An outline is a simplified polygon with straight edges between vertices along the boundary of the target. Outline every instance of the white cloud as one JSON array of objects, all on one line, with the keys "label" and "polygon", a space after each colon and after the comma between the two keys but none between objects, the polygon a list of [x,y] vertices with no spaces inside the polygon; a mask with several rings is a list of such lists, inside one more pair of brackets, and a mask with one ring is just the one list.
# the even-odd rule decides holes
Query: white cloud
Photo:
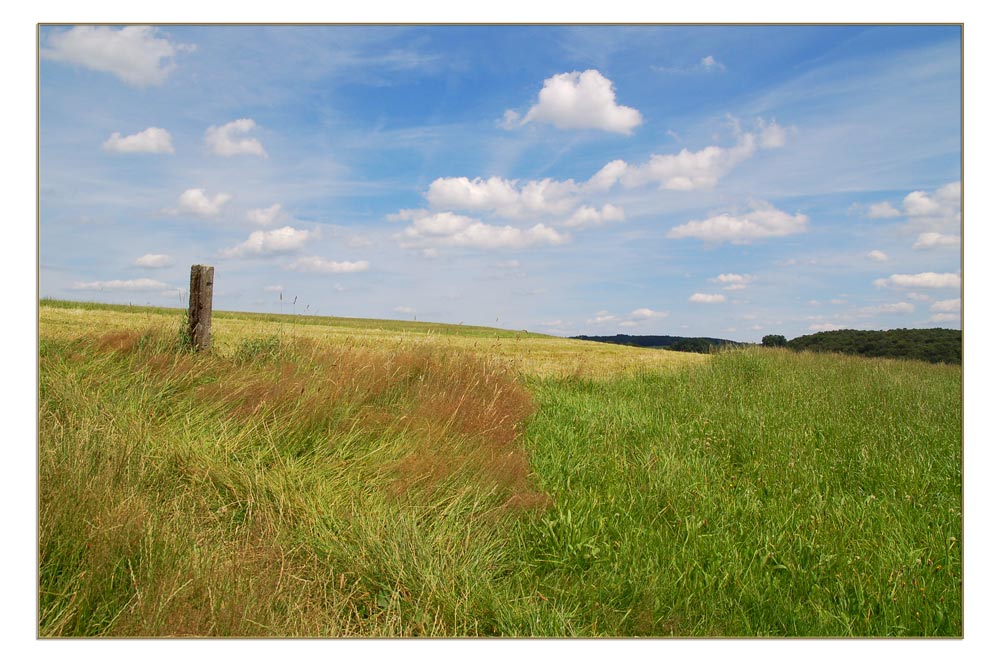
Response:
[{"label": "white cloud", "polygon": [[936,323],[947,322],[959,321],[960,319],[959,315],[951,313],[940,313],[933,315],[929,320]]},{"label": "white cloud", "polygon": [[753,156],[760,149],[772,149],[784,146],[788,131],[772,121],[768,124],[758,118],[755,130],[743,132],[737,127],[737,144],[731,147],[709,146],[693,153],[686,148],[675,154],[653,154],[645,164],[630,165],[620,160],[616,160],[607,164],[595,174],[588,183],[595,190],[607,189],[617,182],[628,188],[635,188],[651,182],[659,183],[659,188],[669,190],[690,190],[711,188],[737,165]]},{"label": "white cloud", "polygon": [[431,213],[425,211],[411,215],[412,223],[400,233],[393,236],[405,248],[463,247],[484,249],[517,248],[549,244],[564,244],[571,237],[541,223],[526,229],[506,225],[502,226],[486,224],[476,219],[449,212]]},{"label": "white cloud", "polygon": [[270,285],[265,287],[265,291],[275,293],[281,293],[285,288],[281,285]]},{"label": "white cloud", "polygon": [[395,312],[403,314],[415,314],[416,310],[410,307],[406,306],[398,306],[393,309],[394,313]]},{"label": "white cloud", "polygon": [[511,259],[513,260],[502,261],[495,264],[496,267],[501,269],[510,270],[517,269],[521,267],[520,261],[516,259]]},{"label": "white cloud", "polygon": [[114,132],[102,145],[102,149],[109,152],[126,153],[174,153],[174,148],[171,141],[171,136],[166,130],[156,127],[150,127],[135,134],[123,137],[119,132]]},{"label": "white cloud", "polygon": [[920,190],[909,193],[902,201],[902,212],[908,219],[908,225],[925,230],[938,232],[953,231],[959,228],[961,223],[961,182],[956,181],[943,186],[930,194],[924,191]]},{"label": "white cloud", "polygon": [[748,274],[739,274],[727,273],[721,274],[709,280],[714,283],[724,284],[723,290],[741,290],[746,288],[756,277]]},{"label": "white cloud", "polygon": [[749,212],[738,214],[725,213],[700,221],[694,221],[672,228],[666,235],[670,238],[680,238],[691,237],[714,243],[728,242],[734,244],[745,244],[758,239],[784,236],[804,232],[809,218],[801,213],[791,215],[775,208],[766,202],[753,202]]},{"label": "white cloud", "polygon": [[919,293],[911,292],[906,295],[906,297],[911,300],[926,301],[931,299],[930,295]]},{"label": "white cloud", "polygon": [[917,274],[894,274],[888,277],[875,280],[874,284],[879,287],[914,288],[956,288],[961,286],[961,279],[959,275],[954,273],[943,273],[925,272]]},{"label": "white cloud", "polygon": [[611,314],[603,310],[596,313],[594,317],[595,318],[587,319],[587,324],[600,324],[613,322],[618,320],[618,316]]},{"label": "white cloud", "polygon": [[[86,290],[90,291],[113,290],[156,291],[161,291],[170,290],[170,286],[163,282],[146,278],[141,278],[132,280],[119,280],[84,282],[77,282],[72,285],[72,290]],[[173,294],[173,290],[169,291]]]},{"label": "white cloud", "polygon": [[620,208],[610,204],[605,204],[600,210],[586,205],[580,207],[573,214],[563,225],[572,228],[579,228],[595,226],[600,226],[608,222],[620,222],[625,220],[625,216],[624,211]]},{"label": "white cloud", "polygon": [[879,250],[871,250],[866,256],[867,258],[875,261],[882,262],[888,261],[888,256],[883,252]]},{"label": "white cloud", "polygon": [[843,329],[843,325],[836,324],[828,322],[822,323],[809,325],[809,330],[820,331],[830,331]]},{"label": "white cloud", "polygon": [[179,210],[174,212],[189,213],[205,217],[213,217],[219,214],[224,204],[231,199],[231,195],[227,193],[219,193],[210,199],[206,195],[203,189],[197,188],[189,189],[182,193],[179,198]]},{"label": "white cloud", "polygon": [[899,217],[903,214],[889,203],[884,201],[872,205],[868,208],[867,217],[874,219],[883,219]]},{"label": "white cloud", "polygon": [[369,262],[364,260],[358,261],[347,261],[339,262],[327,260],[316,256],[300,258],[285,266],[286,269],[304,272],[321,273],[349,273],[366,271],[369,267]]},{"label": "white cloud", "polygon": [[138,87],[162,84],[175,66],[172,60],[178,51],[195,50],[192,45],[172,43],[167,39],[158,36],[157,29],[147,26],[129,26],[119,29],[103,26],[76,26],[68,30],[51,33],[44,47],[40,49],[41,58],[84,67],[89,69],[113,74],[128,84]]},{"label": "white cloud", "polygon": [[914,249],[928,249],[936,247],[951,247],[961,245],[961,238],[957,235],[947,235],[936,232],[927,232],[919,235],[918,239],[913,246]]},{"label": "white cloud", "polygon": [[725,70],[725,65],[717,60],[711,55],[707,55],[701,59],[700,64],[702,69],[708,71],[721,71]]},{"label": "white cloud", "polygon": [[[519,218],[541,214],[555,215],[567,213],[575,204],[581,187],[572,180],[560,181],[550,179],[534,180],[522,184],[515,180],[509,180],[493,176],[489,178],[441,177],[432,182],[425,196],[433,208],[440,209],[485,212],[492,212],[504,217]],[[402,219],[424,211],[403,210],[392,216],[393,220]]]},{"label": "white cloud", "polygon": [[146,268],[165,268],[173,265],[173,261],[168,255],[160,254],[145,254],[135,260],[134,265]]},{"label": "white cloud", "polygon": [[656,320],[664,318],[668,316],[670,312],[662,311],[657,311],[647,308],[641,308],[631,311],[630,319],[637,321],[652,320]]},{"label": "white cloud", "polygon": [[221,126],[210,126],[205,133],[205,142],[210,151],[215,154],[225,156],[230,156],[242,154],[248,154],[266,157],[268,156],[262,145],[257,139],[249,138],[237,138],[233,135],[248,133],[257,126],[252,119],[244,118],[233,121]]},{"label": "white cloud", "polygon": [[546,79],[538,95],[538,102],[521,118],[512,109],[504,113],[503,126],[510,128],[530,122],[549,123],[561,129],[594,129],[630,135],[635,128],[642,123],[642,115],[637,109],[617,104],[613,83],[595,70],[558,74]]},{"label": "white cloud", "polygon": [[694,303],[713,304],[723,303],[726,302],[726,297],[721,294],[716,294],[694,293],[689,297],[689,301]]},{"label": "white cloud", "polygon": [[246,217],[250,222],[260,226],[269,226],[281,219],[287,217],[280,204],[277,203],[267,208],[252,209],[248,211]]},{"label": "white cloud", "polygon": [[915,308],[913,304],[906,302],[897,302],[899,303],[886,304],[861,308],[858,312],[858,316],[871,316],[884,313],[896,314],[905,313],[912,313]]},{"label": "white cloud", "polygon": [[258,256],[284,253],[301,249],[312,234],[308,231],[295,229],[289,226],[285,226],[271,231],[255,231],[251,233],[247,240],[232,248],[221,251],[220,256],[224,258],[241,258],[249,256]]},{"label": "white cloud", "polygon": [[961,299],[950,299],[952,300],[937,301],[931,305],[931,311],[940,312],[959,312],[961,309]]}]

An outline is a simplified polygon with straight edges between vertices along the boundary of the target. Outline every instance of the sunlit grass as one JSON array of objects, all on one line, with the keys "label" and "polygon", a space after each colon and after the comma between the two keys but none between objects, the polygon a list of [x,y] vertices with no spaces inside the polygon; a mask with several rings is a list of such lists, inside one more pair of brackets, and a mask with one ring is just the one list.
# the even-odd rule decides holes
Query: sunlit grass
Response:
[{"label": "sunlit grass", "polygon": [[195,355],[176,345],[181,312],[61,305],[41,307],[39,425],[39,634],[46,636],[213,635],[246,636],[625,636],[958,636],[962,634],[961,367],[748,348],[701,357],[512,333],[440,327],[429,334],[388,323],[335,319],[307,324],[218,313],[214,351]]},{"label": "sunlit grass", "polygon": [[[574,375],[598,377],[650,368],[672,368],[705,362],[705,355],[644,349],[555,337],[522,331],[423,322],[222,312],[216,310],[213,314],[213,345],[219,354],[233,354],[246,339],[276,336],[281,339],[304,338],[331,344],[344,344],[379,349],[416,344],[439,346],[499,357],[513,362],[519,371],[538,376],[561,376]],[[40,309],[40,328],[44,337],[63,339],[114,329],[146,330],[150,328],[173,331],[180,327],[185,310],[43,300]]]}]

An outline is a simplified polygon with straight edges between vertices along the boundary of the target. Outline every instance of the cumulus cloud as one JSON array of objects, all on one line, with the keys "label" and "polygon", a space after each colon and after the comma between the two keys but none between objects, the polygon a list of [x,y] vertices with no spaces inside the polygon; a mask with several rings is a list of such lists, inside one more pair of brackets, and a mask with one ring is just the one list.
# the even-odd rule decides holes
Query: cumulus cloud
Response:
[{"label": "cumulus cloud", "polygon": [[261,226],[269,226],[286,217],[286,215],[280,204],[277,203],[267,208],[252,209],[248,211],[246,216],[247,220],[254,224]]},{"label": "cumulus cloud", "polygon": [[755,279],[754,276],[747,274],[740,274],[726,273],[710,279],[710,282],[723,284],[723,290],[740,290],[744,289]]},{"label": "cumulus cloud", "polygon": [[930,321],[935,323],[950,322],[959,321],[960,319],[959,315],[951,313],[939,313],[931,316]]},{"label": "cumulus cloud", "polygon": [[369,262],[364,260],[358,261],[344,261],[340,262],[327,260],[317,256],[311,256],[298,259],[286,265],[286,269],[304,272],[321,273],[349,273],[366,271],[369,267]]},{"label": "cumulus cloud", "polygon": [[627,188],[634,188],[653,182],[658,183],[660,189],[685,191],[712,188],[737,165],[753,156],[761,149],[772,149],[784,146],[788,131],[773,121],[766,123],[759,118],[753,130],[743,131],[737,126],[737,144],[731,147],[709,146],[695,152],[684,149],[675,154],[653,154],[647,162],[637,165],[630,165],[621,160],[612,161],[597,172],[588,183],[595,190],[606,189],[619,182]]},{"label": "cumulus cloud", "polygon": [[170,286],[163,282],[146,278],[141,278],[132,280],[119,280],[84,282],[76,282],[70,287],[74,290],[99,291],[104,290],[160,291],[170,290]]},{"label": "cumulus cloud", "polygon": [[411,214],[412,224],[393,237],[405,248],[463,247],[485,249],[518,248],[550,244],[562,244],[570,240],[570,236],[540,223],[526,229],[506,225],[502,226],[486,224],[479,220],[450,212],[431,213],[423,212]]},{"label": "cumulus cloud", "polygon": [[879,250],[872,250],[866,255],[868,259],[875,261],[882,262],[888,261],[888,256],[883,252]]},{"label": "cumulus cloud", "polygon": [[[504,217],[519,218],[535,215],[557,215],[567,213],[575,204],[581,190],[579,185],[572,180],[560,181],[550,179],[532,180],[523,183],[493,176],[489,178],[441,177],[432,182],[425,196],[432,207],[439,210],[444,209],[494,213]],[[401,211],[393,219],[398,219],[406,213],[418,214],[422,211]]]},{"label": "cumulus cloud", "polygon": [[124,153],[174,153],[171,136],[164,128],[150,127],[135,134],[123,137],[119,132],[114,132],[102,145],[102,149],[109,152]]},{"label": "cumulus cloud", "polygon": [[815,331],[828,331],[839,330],[843,328],[843,325],[827,322],[822,323],[809,325],[809,329]]},{"label": "cumulus cloud", "polygon": [[245,154],[267,157],[267,154],[262,145],[256,138],[239,138],[235,135],[247,134],[256,127],[256,123],[250,118],[242,118],[220,126],[210,126],[205,133],[205,144],[213,154],[224,156],[231,156]]},{"label": "cumulus cloud", "polygon": [[[961,201],[962,191],[961,182],[957,181],[945,185],[931,193],[921,190],[911,192],[905,196],[898,208],[886,200],[868,207],[867,216],[871,218],[889,218],[906,217],[908,226],[926,231],[939,232],[953,231],[959,227],[961,222]],[[941,236],[951,238],[957,236]]]},{"label": "cumulus cloud", "polygon": [[221,212],[223,206],[231,199],[231,195],[227,193],[219,193],[210,199],[201,188],[192,188],[182,193],[179,198],[179,209],[172,212],[188,213],[204,217],[215,217]]},{"label": "cumulus cloud", "polygon": [[572,228],[594,227],[603,225],[609,222],[620,222],[625,220],[625,216],[624,211],[620,208],[610,204],[605,204],[602,208],[597,209],[593,207],[584,205],[577,209],[573,214],[563,225]]},{"label": "cumulus cloud", "polygon": [[711,304],[717,304],[726,302],[726,297],[721,294],[716,294],[694,293],[689,297],[689,301],[694,303]]},{"label": "cumulus cloud", "polygon": [[233,247],[220,252],[220,256],[224,258],[240,258],[285,253],[301,249],[312,235],[309,231],[295,229],[289,226],[285,226],[271,231],[255,231],[251,233],[247,240]]},{"label": "cumulus cloud", "polygon": [[557,74],[545,80],[538,96],[538,102],[522,117],[512,110],[506,111],[502,123],[508,129],[531,122],[550,123],[560,129],[595,129],[629,135],[642,121],[642,114],[637,110],[617,103],[614,87],[611,81],[595,70]]},{"label": "cumulus cloud", "polygon": [[903,214],[888,202],[880,202],[869,206],[867,213],[867,217],[874,219],[883,219],[899,217]]},{"label": "cumulus cloud", "polygon": [[914,249],[929,249],[939,247],[953,247],[961,244],[961,238],[957,235],[947,235],[936,232],[927,232],[919,235],[918,239],[913,246]]},{"label": "cumulus cloud", "polygon": [[102,26],[77,26],[66,30],[51,33],[39,53],[43,59],[66,63],[112,74],[131,86],[142,87],[162,84],[175,66],[173,58],[180,51],[194,50],[194,46],[174,43],[160,36],[156,29],[148,26],[129,26],[119,29]]},{"label": "cumulus cloud", "polygon": [[156,269],[169,267],[173,265],[173,261],[168,255],[162,254],[145,254],[135,260],[134,265],[145,268],[152,268]]},{"label": "cumulus cloud", "polygon": [[937,301],[931,305],[931,311],[940,312],[959,312],[961,309],[961,299],[950,299],[952,300]]},{"label": "cumulus cloud", "polygon": [[955,273],[945,273],[925,272],[917,274],[893,274],[888,277],[875,280],[874,284],[879,287],[910,288],[957,288],[961,286],[961,277]]},{"label": "cumulus cloud", "polygon": [[806,231],[808,217],[800,213],[793,215],[784,212],[765,202],[752,202],[750,212],[735,214],[724,213],[704,220],[694,221],[672,228],[666,235],[670,238],[679,238],[694,237],[710,243],[728,242],[734,244],[746,244],[759,239],[785,236]]}]

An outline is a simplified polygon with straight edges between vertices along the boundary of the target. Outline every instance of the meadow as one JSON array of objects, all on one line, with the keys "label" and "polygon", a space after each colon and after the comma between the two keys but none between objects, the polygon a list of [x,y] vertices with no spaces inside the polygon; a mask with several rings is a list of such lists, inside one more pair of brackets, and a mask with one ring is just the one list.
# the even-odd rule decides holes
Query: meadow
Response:
[{"label": "meadow", "polygon": [[751,347],[703,355],[641,349],[494,329],[415,322],[215,312],[211,353],[191,353],[178,340],[182,310],[41,301],[39,312],[38,570],[40,636],[556,636],[769,636],[962,636],[962,367]]}]

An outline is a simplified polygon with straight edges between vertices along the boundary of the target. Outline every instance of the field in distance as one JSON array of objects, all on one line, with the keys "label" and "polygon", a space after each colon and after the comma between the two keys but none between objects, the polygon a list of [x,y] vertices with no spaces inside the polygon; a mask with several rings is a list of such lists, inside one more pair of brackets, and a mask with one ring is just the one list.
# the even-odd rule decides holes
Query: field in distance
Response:
[{"label": "field in distance", "polygon": [[[595,377],[643,369],[669,368],[701,363],[705,359],[697,354],[619,347],[527,332],[485,327],[399,320],[385,320],[285,314],[269,314],[215,311],[213,315],[213,346],[218,353],[229,355],[237,351],[246,340],[303,338],[325,343],[384,349],[397,345],[428,345],[451,348],[460,351],[486,352],[513,363],[518,370],[536,376],[547,376],[575,374]],[[120,329],[139,331],[153,329],[176,332],[181,326],[187,310],[164,308],[43,300],[40,306],[40,335],[45,338],[62,339]]]},{"label": "field in distance", "polygon": [[54,636],[951,636],[962,636],[962,367],[748,347],[704,355],[639,349],[491,329],[418,323],[216,312],[212,353],[191,353],[177,343],[182,311],[43,301],[39,310],[38,635]]}]

